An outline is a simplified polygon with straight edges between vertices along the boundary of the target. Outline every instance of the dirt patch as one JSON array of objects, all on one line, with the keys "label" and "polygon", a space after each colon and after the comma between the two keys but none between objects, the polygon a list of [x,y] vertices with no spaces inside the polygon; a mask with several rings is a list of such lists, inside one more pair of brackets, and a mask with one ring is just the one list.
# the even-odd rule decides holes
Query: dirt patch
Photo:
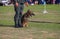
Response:
[{"label": "dirt patch", "polygon": [[60,36],[60,35],[58,35],[59,33],[52,31],[42,30],[34,28],[18,28],[6,27],[0,27],[0,38],[5,39],[46,39],[51,38],[55,39],[53,38],[58,39],[59,37],[58,36]]},{"label": "dirt patch", "polygon": [[58,38],[57,35],[57,33],[53,32],[44,31],[40,31],[42,32],[41,37],[41,38],[45,39],[50,38]]}]

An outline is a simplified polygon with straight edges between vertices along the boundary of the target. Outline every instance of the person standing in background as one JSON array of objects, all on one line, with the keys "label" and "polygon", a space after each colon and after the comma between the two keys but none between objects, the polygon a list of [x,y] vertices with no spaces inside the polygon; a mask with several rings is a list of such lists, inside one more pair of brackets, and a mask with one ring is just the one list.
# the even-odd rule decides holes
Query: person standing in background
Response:
[{"label": "person standing in background", "polygon": [[53,4],[55,4],[55,1],[57,0],[53,0]]}]

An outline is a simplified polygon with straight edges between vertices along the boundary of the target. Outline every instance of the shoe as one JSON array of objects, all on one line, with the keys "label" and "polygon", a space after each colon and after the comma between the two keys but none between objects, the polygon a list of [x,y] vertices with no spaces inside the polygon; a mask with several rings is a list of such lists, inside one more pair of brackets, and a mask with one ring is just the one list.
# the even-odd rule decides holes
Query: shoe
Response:
[{"label": "shoe", "polygon": [[21,25],[19,25],[19,27],[24,27]]},{"label": "shoe", "polygon": [[19,27],[23,27],[23,25],[22,24],[18,24]]},{"label": "shoe", "polygon": [[15,28],[18,28],[19,27],[18,24],[15,24]]}]

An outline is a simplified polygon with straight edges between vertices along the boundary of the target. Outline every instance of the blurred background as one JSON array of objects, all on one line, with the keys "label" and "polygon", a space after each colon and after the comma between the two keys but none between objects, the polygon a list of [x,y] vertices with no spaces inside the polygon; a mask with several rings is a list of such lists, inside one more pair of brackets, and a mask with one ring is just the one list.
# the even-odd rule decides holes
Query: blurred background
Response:
[{"label": "blurred background", "polygon": [[[31,5],[38,4],[38,5],[40,4],[44,4],[45,1],[47,5],[48,4],[60,4],[60,0],[27,0],[30,6]],[[0,6],[7,6],[12,4],[13,0],[0,0]]]}]

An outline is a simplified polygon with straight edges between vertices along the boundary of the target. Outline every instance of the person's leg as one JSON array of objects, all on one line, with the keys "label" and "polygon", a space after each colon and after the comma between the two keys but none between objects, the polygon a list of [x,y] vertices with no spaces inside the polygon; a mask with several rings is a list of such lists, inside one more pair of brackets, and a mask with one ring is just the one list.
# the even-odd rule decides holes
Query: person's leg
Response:
[{"label": "person's leg", "polygon": [[23,11],[24,7],[23,5],[20,5],[20,9],[19,18],[19,26],[22,27],[23,27],[21,21]]},{"label": "person's leg", "polygon": [[14,17],[15,27],[19,27],[18,23],[19,17],[19,8],[18,7],[16,8],[15,6],[15,16]]}]

